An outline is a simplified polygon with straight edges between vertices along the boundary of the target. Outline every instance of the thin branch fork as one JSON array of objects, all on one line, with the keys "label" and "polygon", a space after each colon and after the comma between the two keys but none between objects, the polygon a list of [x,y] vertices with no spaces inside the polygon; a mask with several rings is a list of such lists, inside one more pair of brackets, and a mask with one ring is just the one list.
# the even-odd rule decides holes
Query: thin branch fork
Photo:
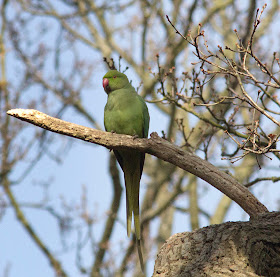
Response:
[{"label": "thin branch fork", "polygon": [[245,187],[230,175],[220,170],[210,163],[191,153],[184,151],[179,147],[158,136],[157,133],[152,133],[150,139],[140,139],[129,136],[106,132],[82,126],[55,118],[38,111],[30,109],[14,109],[8,111],[7,114],[47,130],[53,132],[69,136],[78,139],[100,145],[110,149],[133,149],[153,155],[199,177],[210,184],[233,200],[246,212],[251,216],[255,216],[262,213],[268,212],[267,208]]}]

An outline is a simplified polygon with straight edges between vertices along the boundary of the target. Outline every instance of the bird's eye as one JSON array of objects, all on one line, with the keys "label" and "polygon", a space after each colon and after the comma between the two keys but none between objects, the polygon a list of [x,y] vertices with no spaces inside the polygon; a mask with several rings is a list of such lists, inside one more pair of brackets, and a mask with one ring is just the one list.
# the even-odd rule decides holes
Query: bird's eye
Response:
[{"label": "bird's eye", "polygon": [[114,79],[118,77],[116,76],[113,77]]}]

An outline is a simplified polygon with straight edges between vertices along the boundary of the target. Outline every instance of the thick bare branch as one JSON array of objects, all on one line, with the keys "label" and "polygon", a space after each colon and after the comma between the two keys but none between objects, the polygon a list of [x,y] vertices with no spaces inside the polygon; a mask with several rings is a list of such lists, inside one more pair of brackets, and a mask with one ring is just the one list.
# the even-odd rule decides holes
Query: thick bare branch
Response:
[{"label": "thick bare branch", "polygon": [[220,170],[210,163],[191,153],[187,152],[165,140],[159,137],[156,133],[152,133],[150,139],[136,139],[130,136],[110,133],[97,130],[71,123],[49,116],[36,110],[24,109],[14,109],[7,112],[10,115],[38,126],[47,130],[65,135],[100,145],[110,149],[131,148],[148,153],[177,166],[201,178],[216,188],[229,197],[242,207],[250,216],[262,213],[267,212],[267,208],[254,197],[247,188],[246,188],[230,175]]}]

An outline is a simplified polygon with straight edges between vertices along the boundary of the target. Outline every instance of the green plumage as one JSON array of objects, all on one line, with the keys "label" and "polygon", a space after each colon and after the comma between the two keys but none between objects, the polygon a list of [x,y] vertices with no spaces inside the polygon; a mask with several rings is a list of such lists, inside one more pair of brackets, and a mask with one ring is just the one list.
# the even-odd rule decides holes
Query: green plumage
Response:
[{"label": "green plumage", "polygon": [[[106,131],[115,132],[119,134],[125,134],[142,138],[146,138],[148,135],[149,123],[149,114],[147,106],[141,96],[139,96],[128,80],[125,74],[121,73],[116,70],[109,70],[103,78],[103,85],[104,89],[108,95],[108,100],[104,112],[104,123]],[[140,243],[141,233],[140,229],[139,206],[139,191],[140,181],[143,169],[145,154],[134,150],[113,151],[124,173],[126,192],[127,226],[127,234],[130,235],[131,231],[132,213],[134,218],[134,222],[135,232],[138,244],[138,249],[141,265],[143,268],[143,264]]]}]

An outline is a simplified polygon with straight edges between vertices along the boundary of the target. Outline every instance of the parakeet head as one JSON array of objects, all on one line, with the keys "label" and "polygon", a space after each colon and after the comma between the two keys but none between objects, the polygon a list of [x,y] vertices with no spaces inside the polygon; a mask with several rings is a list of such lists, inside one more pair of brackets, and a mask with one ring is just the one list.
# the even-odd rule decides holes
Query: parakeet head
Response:
[{"label": "parakeet head", "polygon": [[129,82],[127,76],[124,74],[116,70],[110,70],[104,75],[103,80],[103,87],[106,93],[108,94],[112,91],[124,88]]}]

